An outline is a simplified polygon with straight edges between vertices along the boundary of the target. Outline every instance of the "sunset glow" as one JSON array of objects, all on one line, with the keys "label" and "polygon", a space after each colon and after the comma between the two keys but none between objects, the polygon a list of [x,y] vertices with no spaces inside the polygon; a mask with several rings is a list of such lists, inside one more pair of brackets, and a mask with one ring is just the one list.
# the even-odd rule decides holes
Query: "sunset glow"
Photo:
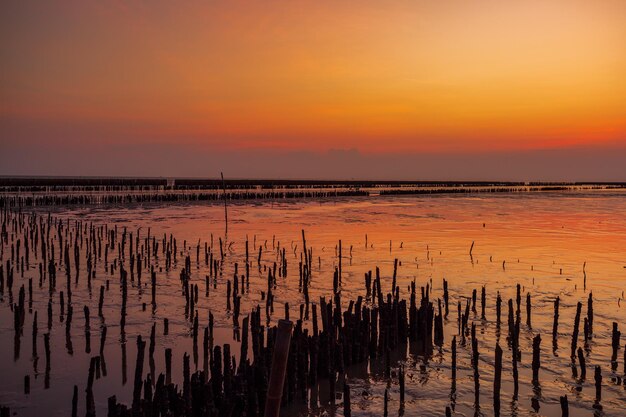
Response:
[{"label": "sunset glow", "polygon": [[45,143],[64,148],[74,143],[91,144],[89,149],[116,144],[157,144],[198,147],[226,152],[244,150],[325,152],[332,149],[354,149],[365,155],[392,152],[486,152],[590,147],[626,149],[626,24],[626,3],[620,0],[499,2],[483,0],[476,2],[449,1],[337,2],[90,2],[4,2],[0,15],[0,54],[3,64],[0,82],[0,129],[2,146]]}]

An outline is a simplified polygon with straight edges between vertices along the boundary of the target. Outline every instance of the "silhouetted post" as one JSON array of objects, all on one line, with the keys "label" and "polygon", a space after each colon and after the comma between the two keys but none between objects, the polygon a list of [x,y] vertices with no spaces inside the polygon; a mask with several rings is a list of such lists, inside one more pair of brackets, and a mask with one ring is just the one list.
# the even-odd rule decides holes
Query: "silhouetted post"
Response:
[{"label": "silhouetted post", "polygon": [[575,359],[577,345],[577,341],[579,332],[580,317],[581,313],[582,305],[579,301],[577,304],[577,309],[574,324],[574,328],[572,337],[571,352],[571,357]]},{"label": "silhouetted post", "polygon": [[87,386],[86,391],[86,417],[95,417],[96,414],[95,409],[95,401],[93,393],[93,383],[95,375],[96,357],[92,357],[90,361],[90,365],[89,369]]},{"label": "silhouetted post", "polygon": [[145,343],[142,339],[141,336],[137,336],[137,356],[135,372],[133,394],[133,403],[132,401],[133,414],[138,414],[141,406],[140,400],[143,377],[143,366],[145,350]]},{"label": "silhouetted post", "polygon": [[613,322],[612,325],[612,354],[611,361],[616,364],[617,358],[617,352],[620,346],[621,333],[618,329],[618,325],[617,322]]},{"label": "silhouetted post", "polygon": [[595,370],[594,378],[595,382],[596,398],[596,403],[600,404],[602,395],[601,394],[601,388],[602,380],[601,367],[598,365],[596,365]]},{"label": "silhouetted post", "polygon": [[37,315],[37,311],[35,311],[34,314],[32,329],[32,356],[34,360],[38,357],[37,346],[37,336],[38,330]]},{"label": "silhouetted post", "polygon": [[452,384],[455,385],[456,383],[457,363],[457,349],[456,336],[454,336],[452,341],[451,352],[451,370],[452,376],[451,374]]},{"label": "silhouetted post", "polygon": [[528,327],[532,327],[531,322],[531,297],[530,293],[527,293],[526,302],[526,309],[527,319],[526,323]]},{"label": "silhouetted post", "polygon": [[476,300],[477,296],[476,289],[473,289],[472,292],[472,311],[475,315],[477,311],[476,306]]},{"label": "silhouetted post", "polygon": [[567,395],[560,397],[560,402],[562,414],[562,417],[569,417],[569,411],[568,400]]},{"label": "silhouetted post", "polygon": [[449,300],[448,285],[448,281],[444,279],[443,282],[444,295],[443,295],[445,307],[445,313],[444,317],[447,319],[449,312]]},{"label": "silhouetted post", "polygon": [[91,336],[90,329],[90,311],[87,305],[84,306],[85,330],[85,350],[86,354],[91,352],[90,343],[90,334]]},{"label": "silhouetted post", "polygon": [[485,311],[486,307],[486,289],[484,285],[482,286],[481,295],[481,319],[484,320],[486,319]]},{"label": "silhouetted post", "polygon": [[[156,307],[156,272],[152,271],[151,276],[151,303],[153,312],[155,311]],[[207,292],[208,290],[208,285],[207,287]]]},{"label": "silhouetted post", "polygon": [[624,379],[626,379],[626,345],[624,345],[624,373],[623,371],[624,375]]},{"label": "silhouetted post", "polygon": [[105,288],[106,287],[102,286],[100,288],[99,298],[98,311],[98,315],[99,317],[103,317],[103,311],[102,313],[104,298],[104,294]]},{"label": "silhouetted post", "polygon": [[556,350],[557,345],[558,333],[559,308],[560,299],[561,298],[557,297],[554,302],[554,310],[553,327],[552,331],[553,339],[553,348]]},{"label": "silhouetted post", "polygon": [[497,315],[496,322],[498,330],[498,335],[501,322],[501,308],[502,300],[499,292],[497,293],[496,304],[496,317]]},{"label": "silhouetted post", "polygon": [[494,412],[497,417],[500,413],[500,396],[501,384],[502,362],[502,358],[503,352],[499,344],[496,344],[495,353],[495,361],[494,384],[494,392],[493,396],[494,406]]},{"label": "silhouetted post", "polygon": [[171,383],[171,368],[172,356],[172,352],[171,348],[167,348],[166,350],[165,348],[165,355],[166,375],[166,385],[170,385]]},{"label": "silhouetted post", "polygon": [[349,385],[345,382],[343,389],[343,407],[344,407],[343,411],[344,417],[351,417],[351,408],[350,393],[350,389]]},{"label": "silhouetted post", "polygon": [[[340,285],[342,282],[342,242],[340,238],[338,245],[338,279]],[[397,266],[397,259],[396,261],[395,260]]]},{"label": "silhouetted post", "polygon": [[476,336],[476,327],[475,323],[472,323],[471,331],[472,343],[472,363],[474,370],[473,377],[474,375],[475,397],[475,404],[478,405],[479,403],[479,393],[480,387],[479,372],[478,368],[479,366],[478,360],[479,362],[478,342]]},{"label": "silhouetted post", "polygon": [[[205,374],[205,378],[209,379],[208,378],[209,360],[209,336],[208,327],[204,327],[203,344],[203,371]],[[245,356],[243,352],[243,343],[242,346],[242,352],[240,365],[245,361]],[[245,318],[243,323],[247,323]],[[247,332],[247,327],[246,330]]]},{"label": "silhouetted post", "polygon": [[280,405],[282,396],[288,357],[289,353],[289,347],[291,339],[291,334],[293,325],[292,322],[285,320],[279,320],[277,330],[271,369],[265,406],[265,417],[279,417]]},{"label": "silhouetted post", "polygon": [[533,378],[532,380],[536,385],[539,381],[540,357],[540,351],[541,337],[538,333],[533,339],[533,352],[532,367]]},{"label": "silhouetted post", "polygon": [[224,179],[223,172],[220,172],[221,176],[223,189],[224,211],[225,215],[225,236],[227,236],[228,230],[228,225],[227,206],[227,198]]},{"label": "silhouetted post", "polygon": [[587,300],[587,321],[589,324],[589,337],[590,339],[593,335],[593,293],[589,291],[589,297]]},{"label": "silhouetted post", "polygon": [[78,393],[78,389],[77,385],[74,385],[73,391],[72,406],[72,417],[77,417],[77,411]]},{"label": "silhouetted post", "polygon": [[46,359],[45,370],[45,374],[44,383],[45,389],[49,389],[50,368],[51,370],[50,361],[50,334],[45,332],[44,337],[45,359]]}]

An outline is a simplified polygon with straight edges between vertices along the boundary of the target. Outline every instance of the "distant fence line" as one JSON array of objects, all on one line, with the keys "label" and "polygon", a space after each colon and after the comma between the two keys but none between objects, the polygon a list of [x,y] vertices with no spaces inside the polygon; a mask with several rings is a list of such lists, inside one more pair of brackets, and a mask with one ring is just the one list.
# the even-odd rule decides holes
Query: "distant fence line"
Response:
[{"label": "distant fence line", "polygon": [[216,201],[226,199],[231,200],[291,199],[298,198],[306,199],[338,197],[365,196],[370,195],[366,192],[355,190],[336,190],[334,191],[277,191],[255,192],[244,191],[240,192],[228,192],[224,195],[218,192],[194,192],[190,193],[178,192],[161,192],[109,194],[100,193],[92,194],[65,194],[61,195],[39,194],[17,194],[0,196],[0,207],[22,207],[76,205],[100,205],[104,204],[113,205],[160,202],[185,202]]},{"label": "distant fence line", "polygon": [[323,198],[446,194],[545,192],[552,191],[607,190],[626,189],[626,183],[547,183],[491,182],[389,181],[385,182],[365,181],[265,180],[237,180],[165,179],[100,178],[6,178],[0,178],[0,207],[22,207],[76,205],[115,205],[157,202],[189,202],[230,200],[325,199]]},{"label": "distant fence line", "polygon": [[405,195],[428,194],[453,193],[504,193],[527,192],[554,191],[559,191],[591,189],[604,189],[604,187],[597,186],[593,187],[552,186],[526,186],[524,187],[452,187],[444,189],[419,188],[413,189],[393,189],[380,191],[380,195]]}]

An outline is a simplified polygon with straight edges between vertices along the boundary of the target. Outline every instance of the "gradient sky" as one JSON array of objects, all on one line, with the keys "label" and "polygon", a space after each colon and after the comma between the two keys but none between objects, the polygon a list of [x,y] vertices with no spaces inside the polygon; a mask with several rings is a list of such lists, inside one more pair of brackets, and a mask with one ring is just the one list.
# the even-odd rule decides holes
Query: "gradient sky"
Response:
[{"label": "gradient sky", "polygon": [[[626,180],[626,0],[531,0],[520,2],[487,0],[341,1],[88,1],[6,0],[0,6],[0,174],[75,175],[155,175],[216,176],[221,170],[231,176],[412,178]],[[298,172],[300,162],[308,167],[313,159],[318,164]],[[583,156],[587,166],[573,169]]]}]

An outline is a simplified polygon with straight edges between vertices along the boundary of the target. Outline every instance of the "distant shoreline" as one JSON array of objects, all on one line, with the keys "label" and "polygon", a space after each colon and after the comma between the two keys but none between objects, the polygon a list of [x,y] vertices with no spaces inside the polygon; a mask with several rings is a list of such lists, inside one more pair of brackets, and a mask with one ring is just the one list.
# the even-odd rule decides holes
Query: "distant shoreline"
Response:
[{"label": "distant shoreline", "polygon": [[0,179],[0,208],[122,205],[152,203],[165,203],[226,201],[239,202],[255,201],[318,200],[330,200],[345,197],[371,198],[389,196],[406,196],[482,194],[504,194],[548,192],[577,192],[584,191],[605,192],[626,190],[626,183],[593,183],[575,182],[567,183],[545,182],[486,182],[418,181],[365,181],[271,180],[251,180],[183,179],[129,178],[79,178],[5,177]]},{"label": "distant shoreline", "polygon": [[[460,187],[491,186],[501,187],[528,186],[605,186],[621,188],[626,186],[626,181],[507,181],[491,180],[477,181],[455,180],[360,180],[356,179],[344,180],[340,179],[332,180],[308,179],[257,179],[236,178],[224,180],[225,185],[236,187],[248,186],[252,187],[305,186],[311,187],[320,186],[373,187],[405,186],[424,187]],[[151,186],[176,187],[188,189],[192,187],[209,189],[222,187],[222,180],[218,178],[160,177],[126,177],[104,176],[0,176],[0,191],[8,187],[31,187],[104,186]]]}]

